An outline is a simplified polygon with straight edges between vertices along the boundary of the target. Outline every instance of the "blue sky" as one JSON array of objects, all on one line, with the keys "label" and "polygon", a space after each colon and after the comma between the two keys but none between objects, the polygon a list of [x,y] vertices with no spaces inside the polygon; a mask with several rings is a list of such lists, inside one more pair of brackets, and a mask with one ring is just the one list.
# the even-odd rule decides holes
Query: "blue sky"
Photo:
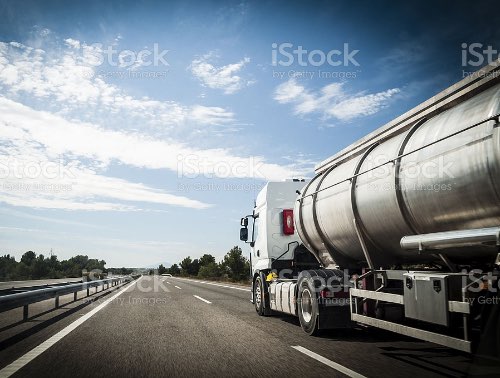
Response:
[{"label": "blue sky", "polygon": [[62,259],[79,253],[106,260],[109,266],[148,266],[211,253],[219,259],[235,244],[247,248],[238,241],[239,217],[250,212],[257,192],[267,180],[313,176],[314,165],[462,78],[464,73],[477,70],[479,57],[466,55],[471,61],[463,65],[463,44],[499,47],[498,18],[494,1],[410,3],[327,1],[296,2],[286,1],[259,2],[213,1],[56,2],[0,1],[0,253],[20,257],[27,249],[46,254],[51,250]]}]

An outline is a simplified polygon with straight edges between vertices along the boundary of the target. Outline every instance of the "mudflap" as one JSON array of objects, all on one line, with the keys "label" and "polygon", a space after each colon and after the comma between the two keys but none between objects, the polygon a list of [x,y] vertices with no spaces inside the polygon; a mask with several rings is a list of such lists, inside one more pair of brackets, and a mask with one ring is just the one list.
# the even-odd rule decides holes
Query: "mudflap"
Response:
[{"label": "mudflap", "polygon": [[318,329],[348,329],[352,328],[354,323],[351,320],[351,314],[349,305],[336,306],[330,306],[320,305],[319,308],[318,325]]}]

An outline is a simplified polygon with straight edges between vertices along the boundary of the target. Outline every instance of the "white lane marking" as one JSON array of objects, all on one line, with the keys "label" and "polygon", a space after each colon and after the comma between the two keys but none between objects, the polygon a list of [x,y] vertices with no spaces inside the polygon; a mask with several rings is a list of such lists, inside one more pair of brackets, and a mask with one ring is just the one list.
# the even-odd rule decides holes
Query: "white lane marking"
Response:
[{"label": "white lane marking", "polygon": [[307,349],[301,346],[290,346],[300,352],[320,362],[346,375],[353,378],[366,378],[366,377],[352,370],[341,365],[326,358]]},{"label": "white lane marking", "polygon": [[231,286],[213,283],[212,282],[202,281],[192,280],[181,278],[176,278],[178,279],[199,283],[216,286],[238,290],[244,291],[251,292],[251,289],[244,288]]},{"label": "white lane marking", "polygon": [[168,284],[171,285],[171,283],[167,281],[164,281]]},{"label": "white lane marking", "polygon": [[203,298],[196,295],[193,295],[194,297],[206,303],[210,304],[213,303]]},{"label": "white lane marking", "polygon": [[182,289],[182,288],[178,286],[173,286],[178,289]]},{"label": "white lane marking", "polygon": [[4,378],[9,377],[15,373],[30,362],[59,341],[105,307],[123,293],[137,283],[143,276],[137,280],[132,282],[110,298],[107,299],[97,307],[81,317],[48,339],[19,358],[9,365],[0,370],[0,378]]}]

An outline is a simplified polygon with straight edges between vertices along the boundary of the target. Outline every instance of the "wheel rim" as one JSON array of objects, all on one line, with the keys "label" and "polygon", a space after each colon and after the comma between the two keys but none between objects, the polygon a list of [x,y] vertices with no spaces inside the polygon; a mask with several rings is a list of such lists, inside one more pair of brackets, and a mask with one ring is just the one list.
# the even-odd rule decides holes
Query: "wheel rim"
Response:
[{"label": "wheel rim", "polygon": [[255,287],[255,303],[257,308],[260,308],[261,302],[261,289],[260,284],[257,280]]},{"label": "wheel rim", "polygon": [[301,300],[301,311],[302,317],[306,323],[310,323],[312,316],[312,308],[313,310],[311,292],[307,288],[303,290]]}]

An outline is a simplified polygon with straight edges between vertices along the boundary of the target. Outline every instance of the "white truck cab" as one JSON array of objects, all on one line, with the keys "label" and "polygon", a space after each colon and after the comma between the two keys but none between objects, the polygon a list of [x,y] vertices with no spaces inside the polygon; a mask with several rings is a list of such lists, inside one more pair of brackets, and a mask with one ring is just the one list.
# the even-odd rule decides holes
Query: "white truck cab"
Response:
[{"label": "white truck cab", "polygon": [[[341,277],[336,281],[344,279],[339,272],[320,273],[321,265],[313,254],[305,248],[295,230],[293,207],[300,193],[306,184],[305,180],[296,179],[283,182],[269,182],[260,192],[257,197],[253,213],[241,219],[240,239],[250,244],[251,250],[252,274],[252,300],[259,315],[269,315],[274,311],[299,316],[302,324],[307,333],[312,334],[322,328],[331,328],[331,319],[337,319],[337,326],[344,328],[350,324],[348,309],[344,299],[340,306],[334,303],[327,309],[319,314],[314,292],[316,289],[310,286],[300,291],[299,285],[312,285],[311,275],[317,277],[321,274],[324,280],[330,282],[335,275]],[[335,314],[342,313],[342,320]]]},{"label": "white truck cab", "polygon": [[[306,184],[304,180],[291,180],[282,182],[269,182],[265,186],[259,193],[256,199],[255,207],[252,214],[242,219],[242,240],[249,243],[251,248],[252,271],[252,275],[263,270],[272,269],[273,261],[279,258],[281,260],[291,260],[295,249],[299,244],[299,240],[298,236],[295,232],[293,214],[294,203],[300,191]],[[251,235],[249,235],[248,227],[250,225]],[[251,219],[251,225],[248,224],[248,219]]]}]

